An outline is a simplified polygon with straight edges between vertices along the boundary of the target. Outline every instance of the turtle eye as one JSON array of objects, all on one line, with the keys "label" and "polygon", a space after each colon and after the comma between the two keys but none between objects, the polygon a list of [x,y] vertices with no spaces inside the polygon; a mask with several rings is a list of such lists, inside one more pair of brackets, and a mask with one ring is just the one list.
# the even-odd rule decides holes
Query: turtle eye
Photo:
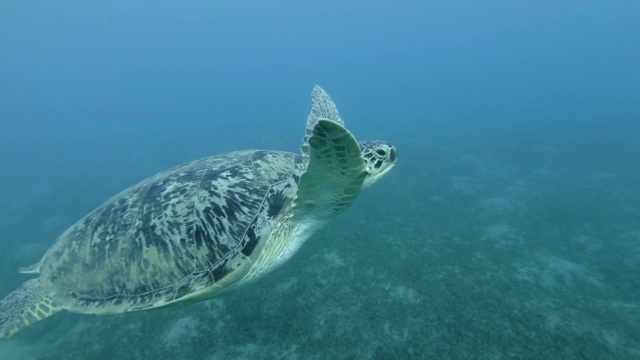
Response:
[{"label": "turtle eye", "polygon": [[381,156],[386,156],[386,151],[382,149],[378,149],[377,148],[376,153]]}]

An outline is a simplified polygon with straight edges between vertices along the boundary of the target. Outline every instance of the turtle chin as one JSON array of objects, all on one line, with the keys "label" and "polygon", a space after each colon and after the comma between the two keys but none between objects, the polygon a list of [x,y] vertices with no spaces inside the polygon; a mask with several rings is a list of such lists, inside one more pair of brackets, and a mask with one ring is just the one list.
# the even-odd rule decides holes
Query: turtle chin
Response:
[{"label": "turtle chin", "polygon": [[391,169],[396,164],[394,163],[387,165],[382,171],[373,172],[373,173],[370,172],[366,177],[363,183],[362,188],[367,188],[382,179]]},{"label": "turtle chin", "polygon": [[393,145],[381,140],[376,140],[372,141],[364,141],[359,143],[363,157],[365,161],[367,169],[367,174],[362,187],[367,188],[381,179],[393,168],[398,159],[398,154],[397,150]]}]

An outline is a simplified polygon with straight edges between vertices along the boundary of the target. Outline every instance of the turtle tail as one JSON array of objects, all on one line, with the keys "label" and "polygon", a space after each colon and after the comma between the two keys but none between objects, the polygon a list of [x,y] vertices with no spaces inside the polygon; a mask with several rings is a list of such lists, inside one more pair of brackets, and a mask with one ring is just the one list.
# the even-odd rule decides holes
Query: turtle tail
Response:
[{"label": "turtle tail", "polygon": [[40,280],[36,278],[27,281],[17,289],[0,301],[0,339],[7,338],[23,328],[52,315],[62,310],[54,305],[53,301],[46,295],[41,286]]}]

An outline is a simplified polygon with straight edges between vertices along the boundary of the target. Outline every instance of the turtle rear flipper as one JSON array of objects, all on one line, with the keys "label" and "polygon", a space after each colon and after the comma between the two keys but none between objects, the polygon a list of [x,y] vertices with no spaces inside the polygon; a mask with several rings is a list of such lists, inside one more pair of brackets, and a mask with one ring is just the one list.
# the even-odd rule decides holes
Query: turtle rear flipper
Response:
[{"label": "turtle rear flipper", "polygon": [[18,272],[20,273],[25,274],[35,274],[39,273],[40,267],[40,262],[27,266],[18,268]]},{"label": "turtle rear flipper", "polygon": [[56,313],[62,310],[53,304],[53,302],[42,289],[39,279],[33,279],[28,281],[0,301],[0,339],[9,337],[21,329]]}]

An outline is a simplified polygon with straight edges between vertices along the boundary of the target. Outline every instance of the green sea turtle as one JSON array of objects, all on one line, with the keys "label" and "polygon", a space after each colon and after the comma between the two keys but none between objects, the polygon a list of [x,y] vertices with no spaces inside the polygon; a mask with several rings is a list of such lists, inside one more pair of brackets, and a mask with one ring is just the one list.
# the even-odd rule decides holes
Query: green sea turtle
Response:
[{"label": "green sea turtle", "polygon": [[63,310],[88,314],[118,313],[156,308],[179,302],[198,301],[220,295],[268,272],[289,259],[313,233],[351,205],[361,190],[382,178],[394,165],[398,158],[396,148],[383,141],[358,142],[345,127],[333,102],[324,90],[317,86],[312,91],[312,105],[300,154],[275,151],[240,151],[201,159],[155,175],[116,195],[62,233],[38,263],[19,270],[24,273],[39,274],[0,301],[0,338],[6,338],[27,326]]}]

